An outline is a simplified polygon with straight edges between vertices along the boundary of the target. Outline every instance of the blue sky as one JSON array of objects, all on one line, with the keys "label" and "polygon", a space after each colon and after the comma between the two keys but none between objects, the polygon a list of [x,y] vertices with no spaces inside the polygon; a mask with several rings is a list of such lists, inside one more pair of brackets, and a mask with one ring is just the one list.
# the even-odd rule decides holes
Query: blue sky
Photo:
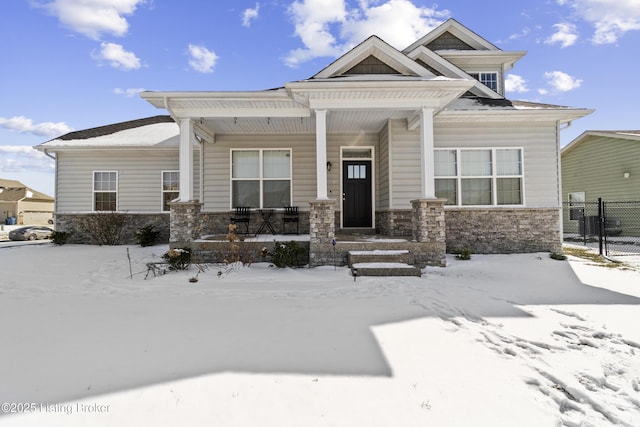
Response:
[{"label": "blue sky", "polygon": [[436,3],[420,0],[98,0],[4,0],[0,22],[0,178],[17,179],[39,191],[53,195],[53,161],[29,148],[68,132],[165,113],[138,97],[141,90],[259,90],[282,86],[286,82],[308,78],[373,33],[401,50],[448,18],[453,18],[504,50],[529,52],[508,74],[507,98],[596,109],[596,113],[577,121],[561,133],[563,146],[585,130],[639,129],[637,99],[637,55],[640,44],[640,0],[453,0]]}]

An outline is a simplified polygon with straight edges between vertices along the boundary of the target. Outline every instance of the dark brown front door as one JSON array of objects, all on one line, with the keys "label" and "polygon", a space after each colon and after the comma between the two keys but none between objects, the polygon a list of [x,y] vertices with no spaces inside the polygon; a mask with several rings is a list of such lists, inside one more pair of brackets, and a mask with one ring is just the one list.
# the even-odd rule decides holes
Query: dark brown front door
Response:
[{"label": "dark brown front door", "polygon": [[372,219],[371,160],[353,160],[353,161],[343,161],[343,227],[372,227]]}]

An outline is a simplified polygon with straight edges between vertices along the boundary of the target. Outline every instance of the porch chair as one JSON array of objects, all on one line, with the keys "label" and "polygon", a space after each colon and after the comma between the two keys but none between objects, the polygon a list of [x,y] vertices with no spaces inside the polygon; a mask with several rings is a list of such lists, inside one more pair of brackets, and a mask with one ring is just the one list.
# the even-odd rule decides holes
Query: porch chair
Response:
[{"label": "porch chair", "polygon": [[286,223],[296,223],[296,234],[299,234],[299,214],[297,206],[287,206],[284,211],[282,220],[283,222],[283,234],[293,234],[291,233],[286,233]]},{"label": "porch chair", "polygon": [[245,234],[249,234],[250,211],[250,207],[235,207],[235,215],[230,218],[231,223],[235,224],[240,223],[245,223]]}]

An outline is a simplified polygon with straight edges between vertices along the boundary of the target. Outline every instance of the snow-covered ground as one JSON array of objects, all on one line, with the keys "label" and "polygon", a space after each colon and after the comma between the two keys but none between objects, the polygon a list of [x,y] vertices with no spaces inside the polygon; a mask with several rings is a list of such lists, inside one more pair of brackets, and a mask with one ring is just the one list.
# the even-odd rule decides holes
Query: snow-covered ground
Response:
[{"label": "snow-covered ground", "polygon": [[147,261],[159,261],[167,247],[46,245],[0,248],[0,426],[360,426],[639,426],[640,418],[640,270],[598,267],[584,260],[554,261],[547,254],[475,255],[468,262],[449,258],[447,268],[426,268],[422,277],[352,278],[346,268],[276,269],[264,263],[234,268],[212,266],[145,279]]}]

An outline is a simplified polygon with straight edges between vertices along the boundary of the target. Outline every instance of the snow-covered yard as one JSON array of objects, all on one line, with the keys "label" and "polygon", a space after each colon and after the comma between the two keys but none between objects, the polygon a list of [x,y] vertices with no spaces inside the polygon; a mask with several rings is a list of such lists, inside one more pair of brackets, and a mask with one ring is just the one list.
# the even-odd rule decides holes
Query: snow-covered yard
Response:
[{"label": "snow-covered yard", "polygon": [[[640,270],[597,267],[584,260],[554,261],[546,254],[474,255],[469,262],[449,258],[447,268],[426,268],[422,278],[352,278],[346,268],[276,269],[262,263],[229,271],[213,265],[191,282],[197,269],[145,279],[145,262],[158,261],[167,247],[46,245],[0,248],[0,404],[0,427],[15,426],[446,426],[639,426],[640,418]],[[127,249],[130,253],[133,279],[130,275]]]}]

